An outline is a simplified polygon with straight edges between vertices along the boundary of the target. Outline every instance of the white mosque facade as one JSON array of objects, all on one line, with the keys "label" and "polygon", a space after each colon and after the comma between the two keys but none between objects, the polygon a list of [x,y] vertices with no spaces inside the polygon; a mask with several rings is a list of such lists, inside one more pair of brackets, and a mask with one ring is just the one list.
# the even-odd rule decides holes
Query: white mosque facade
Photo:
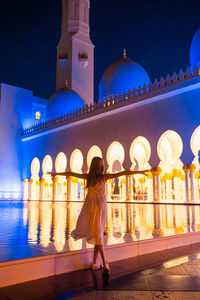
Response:
[{"label": "white mosque facade", "polygon": [[94,100],[94,46],[90,40],[89,29],[89,0],[63,0],[63,8],[61,38],[57,48],[57,68],[56,91],[48,100],[35,97],[31,91],[5,84],[0,85],[1,144],[0,193],[0,199],[51,200],[84,200],[85,192],[85,181],[57,175],[53,180],[46,172],[51,171],[62,172],[66,171],[87,172],[93,156],[101,156],[104,160],[106,172],[113,172],[120,171],[124,169],[141,170],[150,170],[145,176],[141,175],[130,176],[108,181],[106,185],[107,201],[169,201],[196,202],[200,201],[200,184],[199,161],[200,139],[200,27],[197,31],[193,39],[190,51],[190,58],[191,66],[186,70],[158,80],[151,81],[145,69],[139,64],[127,57],[125,49],[121,59],[111,65],[102,76],[99,86],[99,98],[97,104]]}]

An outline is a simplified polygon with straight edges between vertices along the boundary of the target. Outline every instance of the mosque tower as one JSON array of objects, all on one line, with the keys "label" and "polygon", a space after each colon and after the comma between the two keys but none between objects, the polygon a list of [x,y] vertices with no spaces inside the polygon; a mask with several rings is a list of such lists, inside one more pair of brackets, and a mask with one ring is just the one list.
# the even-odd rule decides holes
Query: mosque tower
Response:
[{"label": "mosque tower", "polygon": [[62,0],[62,20],[61,37],[57,49],[57,63],[56,86],[56,91],[66,87],[66,82],[69,88],[70,88],[79,94],[86,104],[93,103],[94,93],[94,46],[90,39],[89,16],[90,0]]}]

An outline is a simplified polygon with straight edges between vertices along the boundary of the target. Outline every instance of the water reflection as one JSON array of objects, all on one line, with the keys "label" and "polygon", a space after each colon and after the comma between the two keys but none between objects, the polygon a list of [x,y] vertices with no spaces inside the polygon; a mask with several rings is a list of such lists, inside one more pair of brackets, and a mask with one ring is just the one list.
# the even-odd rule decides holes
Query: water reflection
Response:
[{"label": "water reflection", "polygon": [[[79,213],[83,204],[76,202],[66,202],[30,201],[24,202],[17,207],[17,215],[16,212],[16,207],[6,202],[7,207],[0,206],[1,215],[3,221],[0,225],[0,247],[3,245],[9,247],[16,243],[17,238],[20,245],[35,244],[39,244],[44,247],[48,247],[54,245],[56,252],[78,250],[92,247],[92,245],[88,244],[84,240],[74,241],[69,234],[74,230]],[[186,233],[200,231],[200,205],[172,205],[121,203],[108,203],[108,212],[104,235],[105,245],[110,245],[122,243],[129,243],[135,241],[149,239]],[[18,228],[14,231],[10,229],[15,227]]]}]

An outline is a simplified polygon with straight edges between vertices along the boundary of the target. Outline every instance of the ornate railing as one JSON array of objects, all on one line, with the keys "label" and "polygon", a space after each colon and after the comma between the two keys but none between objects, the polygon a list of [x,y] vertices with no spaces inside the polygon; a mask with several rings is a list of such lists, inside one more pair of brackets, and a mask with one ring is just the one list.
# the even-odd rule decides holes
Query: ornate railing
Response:
[{"label": "ornate railing", "polygon": [[159,81],[156,78],[152,84],[151,80],[148,85],[144,84],[143,87],[139,86],[138,89],[128,90],[128,93],[124,92],[123,94],[119,94],[112,96],[106,98],[94,104],[87,105],[75,111],[66,113],[52,119],[41,122],[26,129],[24,131],[22,134],[23,136],[40,131],[41,130],[54,127],[55,126],[63,124],[70,122],[78,117],[87,115],[95,111],[102,109],[124,102],[129,101],[143,95],[149,94],[153,91],[159,90],[176,84],[190,79],[195,77],[200,76],[200,68],[196,66],[192,71],[188,66],[185,72],[182,69],[178,74],[174,72],[172,76],[167,75],[165,79],[162,76]]}]

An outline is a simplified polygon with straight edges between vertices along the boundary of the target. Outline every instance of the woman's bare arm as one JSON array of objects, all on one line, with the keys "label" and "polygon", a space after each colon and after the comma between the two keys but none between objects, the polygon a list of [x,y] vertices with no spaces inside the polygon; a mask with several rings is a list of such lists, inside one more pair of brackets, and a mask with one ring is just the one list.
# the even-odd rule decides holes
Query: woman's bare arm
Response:
[{"label": "woman's bare arm", "polygon": [[82,179],[87,179],[88,175],[87,173],[82,174],[73,172],[65,172],[57,173],[49,172],[47,173],[53,176],[62,176],[71,177],[69,176],[74,177],[76,177]]},{"label": "woman's bare arm", "polygon": [[121,172],[110,174],[104,174],[105,181],[106,180],[112,179],[123,176],[128,176],[138,174],[142,174],[146,176],[148,176],[145,173],[151,170],[136,171],[126,170]]}]

